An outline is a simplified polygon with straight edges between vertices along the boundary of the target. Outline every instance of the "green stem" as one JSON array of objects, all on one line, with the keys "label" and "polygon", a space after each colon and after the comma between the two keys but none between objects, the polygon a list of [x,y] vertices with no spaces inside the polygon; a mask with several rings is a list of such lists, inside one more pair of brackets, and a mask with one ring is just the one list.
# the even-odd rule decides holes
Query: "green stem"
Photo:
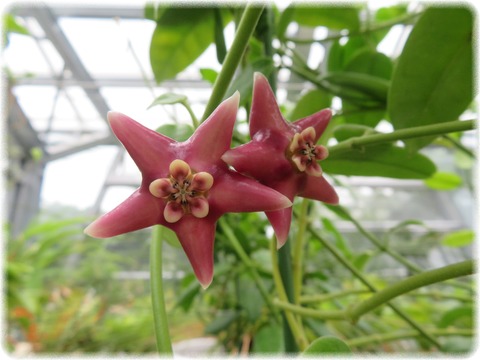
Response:
[{"label": "green stem", "polygon": [[199,122],[192,109],[187,101],[182,101],[181,104],[185,107],[189,114],[191,118],[194,129],[197,129],[200,123]]},{"label": "green stem", "polygon": [[[344,207],[339,205],[335,207],[337,207],[347,218],[350,222],[352,222],[359,232],[364,235],[367,239],[381,251],[387,254],[409,269],[411,271],[416,273],[420,273],[424,270],[404,257],[383,244],[376,236],[367,230],[354,218],[351,215]],[[467,290],[472,291],[472,288],[467,285],[453,281],[448,284],[453,286]]]},{"label": "green stem", "polygon": [[[411,330],[400,331],[391,333],[370,335],[363,337],[355,338],[357,339],[346,340],[347,344],[352,347],[357,346],[364,346],[373,343],[378,343],[382,344],[386,342],[410,338],[414,338],[419,336],[418,332]],[[463,329],[450,328],[446,329],[428,329],[429,333],[436,336],[461,336],[470,337],[474,335],[474,331],[471,329]]]},{"label": "green stem", "polygon": [[472,260],[465,261],[417,274],[396,283],[378,292],[368,299],[348,310],[349,317],[355,322],[363,315],[386,303],[390,300],[398,296],[419,288],[432,284],[455,278],[462,276],[470,275],[474,273],[474,264]]},{"label": "green stem", "polygon": [[273,305],[270,294],[267,291],[256,269],[255,264],[251,260],[241,245],[238,239],[235,235],[229,224],[222,218],[219,220],[219,224],[226,236],[229,240],[235,251],[249,271],[263,298],[265,302],[271,311],[277,321],[281,321],[277,310]]},{"label": "green stem", "polygon": [[[294,299],[293,276],[292,271],[291,248],[290,242],[288,240],[278,251],[278,267],[285,292],[287,297],[287,301],[293,303]],[[285,349],[287,353],[293,353],[298,351],[297,343],[294,338],[293,329],[285,323],[284,329]],[[297,327],[301,328],[300,319],[297,323]]]},{"label": "green stem", "polygon": [[300,303],[300,297],[302,289],[302,281],[303,273],[302,269],[303,259],[304,245],[305,233],[307,222],[307,216],[309,201],[305,197],[302,201],[298,221],[298,230],[294,245],[294,249],[292,262],[293,272],[293,279],[294,301],[295,305]]},{"label": "green stem", "polygon": [[253,33],[264,7],[264,5],[250,3],[246,6],[233,42],[231,47],[228,52],[225,59],[221,70],[214,84],[211,96],[206,106],[202,119],[203,122],[220,103],[225,95],[230,83],[247,47],[250,38]]},{"label": "green stem", "polygon": [[288,38],[290,37],[285,38],[286,41],[290,41],[299,44],[309,44],[317,42],[320,43],[337,40],[343,38],[347,37],[360,36],[365,34],[382,30],[386,29],[398,24],[404,24],[409,22],[420,15],[421,15],[421,11],[420,13],[411,14],[388,21],[374,27],[359,31],[351,31],[346,34],[344,33],[323,38],[324,39],[310,39]]},{"label": "green stem", "polygon": [[475,153],[463,145],[460,141],[449,135],[443,135],[444,136],[442,137],[448,141],[459,150],[466,154],[468,156],[474,159],[476,158],[476,157]]},{"label": "green stem", "polygon": [[390,133],[368,135],[359,137],[353,137],[347,140],[341,142],[333,146],[329,147],[329,155],[337,154],[369,145],[374,145],[382,143],[419,137],[445,134],[453,132],[473,130],[475,126],[474,120],[457,121],[455,121],[408,128],[394,131]]},{"label": "green stem", "polygon": [[315,318],[323,320],[347,320],[346,316],[346,312],[342,310],[331,310],[323,311],[309,308],[296,305],[276,299],[273,302],[274,305],[280,308],[294,313],[299,315],[311,318]]},{"label": "green stem", "polygon": [[320,303],[331,300],[347,296],[361,294],[368,294],[372,292],[370,290],[362,289],[354,289],[350,290],[346,290],[342,291],[334,292],[327,294],[302,296],[300,299],[300,303],[305,304],[310,303],[314,303],[318,302]]},{"label": "green stem", "polygon": [[165,303],[163,286],[162,265],[162,226],[157,225],[153,227],[150,255],[150,280],[152,304],[154,319],[154,323],[157,347],[160,354],[165,355],[171,355],[173,354],[168,325]]},{"label": "green stem", "polygon": [[[288,296],[283,283],[281,274],[280,274],[278,257],[277,253],[276,238],[274,237],[271,243],[271,249],[272,269],[273,269],[272,273],[274,282],[277,292],[278,296],[282,302],[289,302]],[[303,351],[308,345],[308,341],[302,329],[299,325],[293,313],[289,311],[285,311],[284,314],[290,328],[293,336],[300,350]]]},{"label": "green stem", "polygon": [[[363,274],[358,271],[353,264],[343,257],[337,249],[319,235],[317,231],[310,225],[308,225],[307,229],[315,238],[319,240],[326,249],[343,265],[358,279],[369,289],[373,292],[378,292],[374,285],[363,276]],[[435,338],[428,333],[418,324],[400,309],[395,305],[391,303],[386,304],[400,317],[420,333],[433,344],[438,348],[441,348],[441,346]]]}]

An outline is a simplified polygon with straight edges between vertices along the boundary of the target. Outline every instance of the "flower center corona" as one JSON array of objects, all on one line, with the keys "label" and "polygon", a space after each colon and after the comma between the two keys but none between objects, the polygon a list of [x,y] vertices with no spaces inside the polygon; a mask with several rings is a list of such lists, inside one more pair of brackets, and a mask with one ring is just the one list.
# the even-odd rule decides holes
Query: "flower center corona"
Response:
[{"label": "flower center corona", "polygon": [[209,209],[208,199],[206,199],[208,192],[213,184],[213,178],[210,173],[204,172],[193,173],[187,163],[182,160],[176,159],[169,166],[170,177],[157,179],[151,182],[149,189],[150,193],[155,197],[164,199],[167,203],[164,210],[164,217],[167,222],[174,223],[181,219],[186,214],[191,214],[198,218],[202,218],[208,215]]},{"label": "flower center corona", "polygon": [[301,132],[295,134],[289,146],[287,153],[288,156],[296,166],[299,171],[305,172],[309,175],[320,177],[322,174],[322,170],[317,161],[326,159],[328,155],[328,149],[321,145],[316,145],[315,142],[316,133],[314,127],[308,127]]}]

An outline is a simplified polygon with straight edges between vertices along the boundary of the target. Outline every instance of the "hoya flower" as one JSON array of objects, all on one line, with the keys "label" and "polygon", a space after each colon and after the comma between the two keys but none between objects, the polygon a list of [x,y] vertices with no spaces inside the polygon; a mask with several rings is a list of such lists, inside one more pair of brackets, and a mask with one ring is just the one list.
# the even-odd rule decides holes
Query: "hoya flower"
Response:
[{"label": "hoya flower", "polygon": [[[292,201],[297,196],[318,200],[331,204],[338,204],[338,196],[333,188],[322,175],[322,170],[318,162],[328,157],[328,150],[323,146],[316,144],[331,119],[331,111],[326,109],[292,123],[286,121],[280,111],[273,92],[266,78],[261,73],[255,73],[253,95],[250,117],[250,131],[251,141],[234,149],[227,151],[221,158],[239,172],[255,178],[260,182],[282,193]],[[286,242],[290,227],[292,212],[292,207],[274,211],[266,211],[267,216],[274,229],[280,247]]]},{"label": "hoya flower", "polygon": [[238,107],[239,94],[237,93],[219,105],[207,120],[201,124],[191,137],[184,142],[178,142],[143,126],[125,115],[115,112],[108,112],[108,120],[113,131],[132,157],[142,174],[141,186],[128,198],[118,206],[89,225],[85,230],[89,236],[101,238],[110,237],[159,224],[172,229],[177,235],[199,281],[205,289],[211,282],[213,277],[213,249],[216,223],[220,216],[227,212],[271,211],[291,206],[291,201],[280,193],[249,178],[231,170],[220,157],[229,149]]}]

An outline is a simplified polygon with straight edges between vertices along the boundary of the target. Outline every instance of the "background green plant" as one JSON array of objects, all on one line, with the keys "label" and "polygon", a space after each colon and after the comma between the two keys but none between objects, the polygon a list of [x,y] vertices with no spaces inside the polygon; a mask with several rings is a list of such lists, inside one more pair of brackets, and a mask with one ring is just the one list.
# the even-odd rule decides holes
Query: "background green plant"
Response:
[{"label": "background green plant", "polygon": [[[296,201],[290,238],[293,260],[295,298],[287,303],[275,281],[277,266],[271,254],[271,229],[263,213],[229,214],[218,224],[215,246],[215,279],[206,292],[201,289],[189,267],[172,232],[164,232],[164,271],[182,272],[186,275],[165,281],[170,330],[174,341],[204,334],[216,336],[227,352],[260,354],[290,351],[284,339],[285,328],[281,314],[288,314],[299,329],[296,336],[308,343],[307,354],[352,352],[357,353],[416,352],[466,353],[473,349],[474,322],[473,315],[475,290],[471,279],[459,278],[417,289],[365,314],[355,324],[344,317],[350,309],[393,283],[430,270],[427,255],[433,249],[455,249],[469,259],[475,235],[471,227],[447,234],[426,224],[421,215],[436,211],[431,203],[401,191],[390,194],[371,188],[369,196],[344,184],[345,176],[381,177],[422,180],[431,191],[462,191],[473,196],[472,171],[475,155],[461,143],[463,131],[473,129],[473,124],[462,120],[476,118],[473,87],[472,42],[474,12],[461,6],[428,7],[424,4],[413,11],[405,4],[387,7],[371,12],[362,4],[341,7],[293,4],[281,11],[270,5],[263,11],[231,83],[223,90],[225,98],[238,89],[247,115],[251,104],[253,73],[258,70],[268,76],[274,89],[279,70],[286,69],[309,84],[298,97],[279,104],[287,120],[295,120],[342,101],[320,142],[331,148],[331,156],[321,164],[325,171],[355,202],[335,207],[309,201]],[[154,352],[155,344],[147,281],[111,280],[119,271],[148,270],[148,230],[102,241],[82,237],[80,229],[85,220],[39,220],[17,238],[9,239],[7,256],[8,342],[12,348],[19,339],[30,342],[38,352]],[[153,74],[158,82],[173,78],[196,60],[210,44],[216,45],[218,62],[227,61],[223,29],[232,20],[237,27],[244,9],[240,4],[219,8],[179,8],[150,4],[146,6],[146,18],[156,22],[151,43],[150,55]],[[452,123],[455,130],[404,140],[369,142],[373,134],[381,135],[378,128],[380,122],[395,131]],[[199,123],[183,94],[164,94],[151,105],[183,104],[192,116],[192,125],[164,125],[157,130],[178,140],[185,140]],[[414,26],[400,56],[391,58],[376,49],[392,27],[398,24]],[[286,29],[293,22],[308,28],[323,26],[330,30],[326,38],[290,38]],[[325,45],[325,60],[310,67],[299,47],[314,43]],[[246,125],[248,116],[237,120],[232,147],[250,140],[241,127]],[[369,232],[362,223],[399,217],[398,224]],[[200,76],[213,85],[219,75],[212,69],[202,69]],[[348,223],[354,231],[342,234],[337,223]],[[398,216],[399,210],[410,212],[407,219]]]}]

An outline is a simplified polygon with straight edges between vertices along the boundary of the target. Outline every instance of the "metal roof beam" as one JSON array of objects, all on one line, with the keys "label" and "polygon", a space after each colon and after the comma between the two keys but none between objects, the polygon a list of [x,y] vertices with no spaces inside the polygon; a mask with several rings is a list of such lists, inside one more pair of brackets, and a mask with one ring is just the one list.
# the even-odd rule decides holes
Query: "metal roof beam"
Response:
[{"label": "metal roof beam", "polygon": [[100,92],[98,86],[94,86],[95,82],[93,78],[88,72],[59,25],[55,16],[51,10],[48,7],[42,6],[32,8],[32,13],[55,48],[62,57],[67,67],[80,82],[84,81],[92,84],[92,86],[84,89],[85,93],[93,104],[102,119],[106,119],[106,113],[110,110],[108,105]]}]

